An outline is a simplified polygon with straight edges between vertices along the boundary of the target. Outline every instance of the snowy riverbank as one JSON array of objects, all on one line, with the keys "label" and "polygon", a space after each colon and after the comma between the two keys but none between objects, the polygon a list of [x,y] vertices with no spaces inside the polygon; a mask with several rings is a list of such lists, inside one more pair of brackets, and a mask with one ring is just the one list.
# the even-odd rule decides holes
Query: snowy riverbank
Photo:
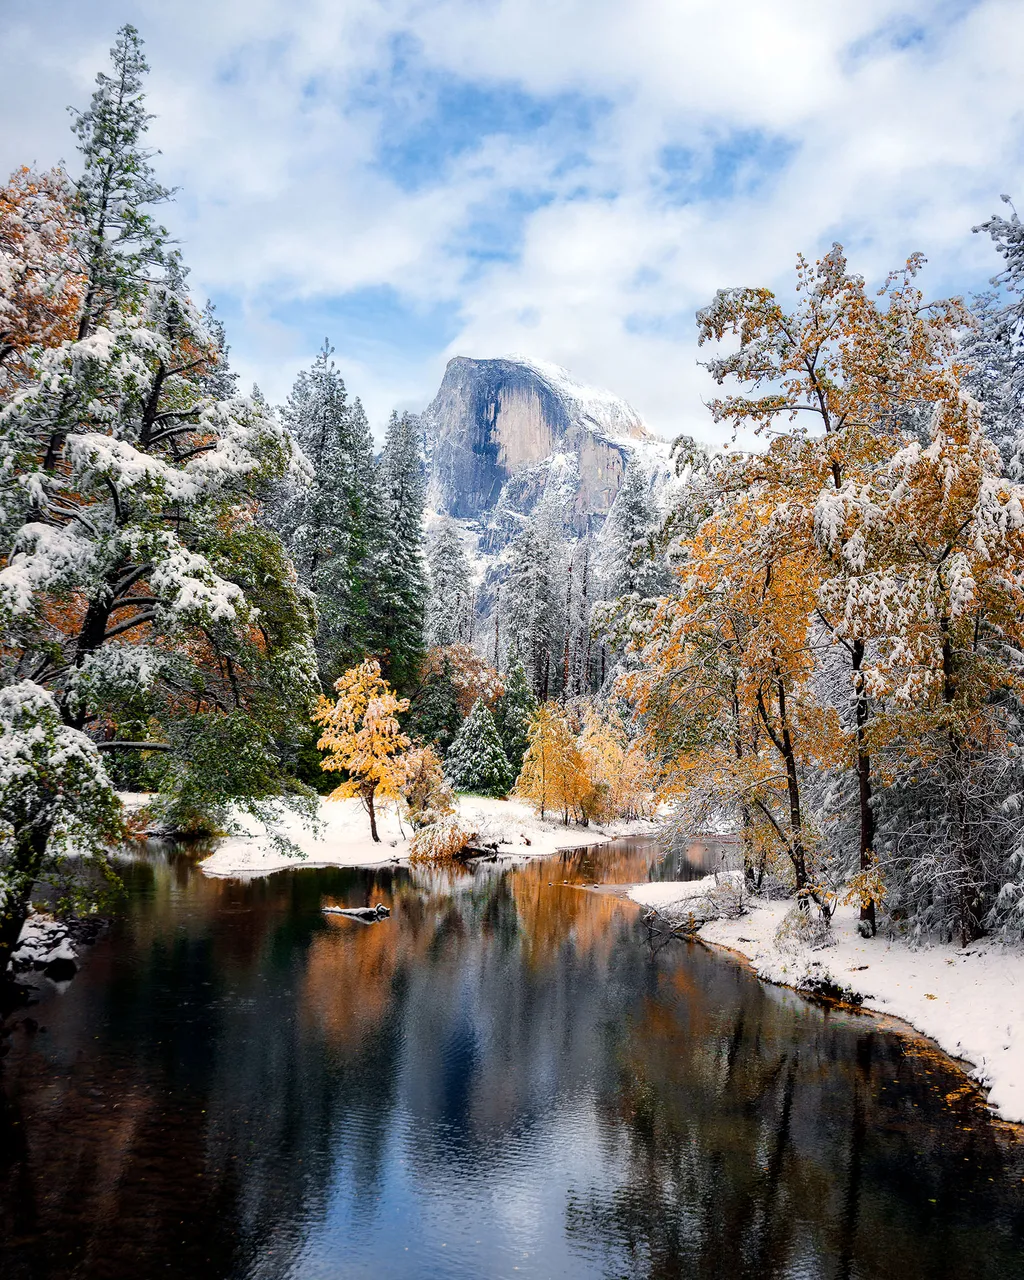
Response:
[{"label": "snowy riverbank", "polygon": [[[840,906],[832,925],[833,946],[777,945],[774,935],[793,902],[748,902],[749,913],[735,919],[714,919],[700,926],[699,934],[705,940],[743,954],[762,979],[800,989],[829,983],[860,995],[864,1008],[893,1015],[935,1041],[945,1052],[970,1064],[970,1075],[989,1091],[989,1105],[1005,1120],[1024,1123],[1024,951],[985,940],[965,948],[938,944],[918,949],[882,936],[864,939],[856,932],[857,909]],[[671,920],[687,919],[697,896],[706,893],[710,882],[664,882],[633,887],[628,896]]]},{"label": "snowy riverbank", "polygon": [[[246,833],[226,837],[200,866],[207,875],[225,877],[261,875],[297,866],[372,866],[408,860],[411,830],[408,824],[401,822],[391,807],[377,815],[380,843],[372,842],[367,814],[358,800],[324,800],[320,803],[321,830],[315,836],[291,816],[282,823],[282,830],[302,850],[302,860],[274,849],[261,824],[244,817],[239,824]],[[515,801],[463,796],[457,801],[460,820],[467,829],[477,832],[476,843],[499,846],[499,852],[538,857],[564,849],[602,843],[621,836],[653,832],[654,822],[619,822],[588,827],[568,826],[549,821],[541,822],[529,806]]]}]

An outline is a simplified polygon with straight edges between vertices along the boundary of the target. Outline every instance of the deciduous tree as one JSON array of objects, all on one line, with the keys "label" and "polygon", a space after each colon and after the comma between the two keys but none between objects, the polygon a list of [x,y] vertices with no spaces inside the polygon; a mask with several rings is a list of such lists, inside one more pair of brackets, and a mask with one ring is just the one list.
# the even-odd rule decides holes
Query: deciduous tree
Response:
[{"label": "deciduous tree", "polygon": [[322,763],[324,771],[343,771],[350,776],[331,793],[331,799],[358,797],[369,815],[372,840],[379,842],[376,821],[376,808],[382,801],[399,799],[406,771],[403,753],[412,740],[400,730],[398,715],[408,709],[408,700],[398,698],[382,676],[380,664],[375,658],[369,658],[342,675],[335,684],[337,698],[333,703],[322,695],[312,718],[324,729],[317,747],[330,753]]}]

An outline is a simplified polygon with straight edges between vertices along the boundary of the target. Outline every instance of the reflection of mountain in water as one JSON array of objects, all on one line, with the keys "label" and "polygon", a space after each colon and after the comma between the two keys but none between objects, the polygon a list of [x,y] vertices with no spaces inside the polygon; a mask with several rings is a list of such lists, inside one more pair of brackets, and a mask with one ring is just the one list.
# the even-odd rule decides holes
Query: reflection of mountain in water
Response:
[{"label": "reflection of mountain in water", "polygon": [[[301,871],[245,883],[202,880],[185,862],[134,867],[130,918],[95,951],[67,996],[34,1010],[46,1033],[15,1032],[4,1072],[4,1229],[0,1269],[6,1277],[46,1277],[428,1275],[709,1276],[1021,1276],[1020,1152],[990,1124],[970,1091],[946,1102],[962,1082],[946,1063],[878,1030],[877,1022],[819,1010],[694,944],[650,949],[632,905],[560,882],[592,877],[603,855],[593,851],[506,870],[492,865],[468,873]],[[359,905],[382,900],[395,912],[374,928],[319,914],[322,901]],[[625,880],[661,858],[658,853],[610,849],[604,857]]]}]

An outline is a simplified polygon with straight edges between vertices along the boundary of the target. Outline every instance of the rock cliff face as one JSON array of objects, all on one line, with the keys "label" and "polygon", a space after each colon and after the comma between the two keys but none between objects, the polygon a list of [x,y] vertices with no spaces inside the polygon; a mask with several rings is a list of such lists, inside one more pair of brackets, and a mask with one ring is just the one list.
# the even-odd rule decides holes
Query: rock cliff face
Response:
[{"label": "rock cliff face", "polygon": [[629,405],[608,393],[576,385],[563,369],[520,358],[481,360],[458,357],[449,361],[439,392],[422,417],[429,472],[429,503],[435,510],[490,526],[492,543],[512,534],[520,516],[528,514],[547,491],[557,485],[570,511],[572,524],[581,532],[604,516],[614,501],[631,453],[653,440],[639,416]]}]

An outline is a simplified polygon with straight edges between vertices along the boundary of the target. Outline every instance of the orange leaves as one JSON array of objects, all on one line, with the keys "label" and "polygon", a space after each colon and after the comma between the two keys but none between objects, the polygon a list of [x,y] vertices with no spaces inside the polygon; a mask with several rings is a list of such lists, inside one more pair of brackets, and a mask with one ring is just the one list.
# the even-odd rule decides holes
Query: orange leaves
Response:
[{"label": "orange leaves", "polygon": [[84,280],[72,243],[75,226],[66,176],[56,170],[37,176],[24,166],[12,175],[6,186],[0,187],[0,395],[8,394],[29,375],[23,357],[32,345],[51,347],[75,336]]},{"label": "orange leaves", "polygon": [[548,701],[539,707],[529,728],[529,744],[515,791],[516,797],[534,805],[542,818],[548,810],[561,811],[565,823],[574,814],[582,815],[592,787],[584,761],[566,716],[556,704]]},{"label": "orange leaves", "polygon": [[379,661],[371,658],[344,673],[334,685],[338,695],[335,703],[322,696],[312,718],[324,728],[317,748],[331,752],[322,764],[324,771],[345,771],[351,776],[332,793],[332,798],[363,796],[397,799],[406,772],[398,756],[410,745],[410,739],[400,731],[397,714],[408,709],[409,700],[397,698],[381,675]]},{"label": "orange leaves", "polygon": [[[758,394],[733,395],[711,402],[715,419],[752,424],[760,431],[782,416],[796,424],[788,430],[806,434],[813,421],[829,435],[869,423],[875,433],[883,423],[888,431],[898,427],[899,406],[941,398],[956,353],[959,328],[971,320],[958,299],[926,306],[913,281],[924,259],[912,255],[902,270],[892,273],[879,293],[884,307],[868,297],[863,278],[849,272],[841,246],[835,244],[830,253],[812,266],[801,255],[797,262],[797,307],[788,313],[769,290],[745,288],[720,291],[712,304],[697,314],[700,344],[737,335],[740,350],[711,360],[708,366],[719,384],[733,377]],[[841,471],[843,450],[840,446],[834,459]]]},{"label": "orange leaves", "polygon": [[457,644],[448,646],[431,648],[427,651],[420,677],[422,684],[431,676],[442,672],[446,660],[449,666],[452,682],[456,690],[459,708],[463,717],[468,716],[475,702],[481,698],[490,709],[504,690],[504,682],[495,668],[491,666],[468,644]]}]

